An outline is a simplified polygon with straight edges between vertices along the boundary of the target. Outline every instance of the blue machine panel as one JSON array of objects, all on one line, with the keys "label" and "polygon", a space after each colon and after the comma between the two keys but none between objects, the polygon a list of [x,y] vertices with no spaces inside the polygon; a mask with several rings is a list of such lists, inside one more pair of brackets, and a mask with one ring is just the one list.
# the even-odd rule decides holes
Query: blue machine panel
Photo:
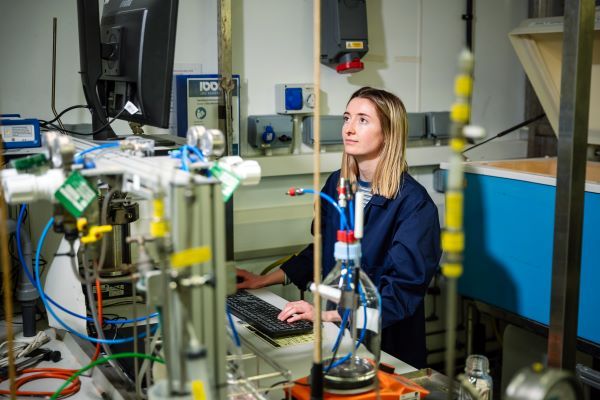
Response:
[{"label": "blue machine panel", "polygon": [[[555,186],[497,177],[468,173],[466,179],[464,220],[466,240],[464,274],[459,281],[459,293],[498,307],[543,324],[549,325],[555,201]],[[600,301],[600,243],[597,232],[600,222],[600,193],[585,192],[585,196],[581,272],[578,335],[585,339],[600,344],[600,321],[596,308]]]},{"label": "blue machine panel", "polygon": [[40,127],[38,119],[27,119],[19,118],[17,114],[3,114],[0,120],[0,136],[5,149],[41,147]]}]

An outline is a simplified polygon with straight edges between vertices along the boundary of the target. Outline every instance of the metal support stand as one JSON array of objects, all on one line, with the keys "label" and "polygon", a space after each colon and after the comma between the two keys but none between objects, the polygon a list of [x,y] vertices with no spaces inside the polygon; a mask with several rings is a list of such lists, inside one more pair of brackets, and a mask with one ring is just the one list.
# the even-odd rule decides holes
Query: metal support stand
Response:
[{"label": "metal support stand", "polygon": [[548,366],[574,370],[575,365],[578,318],[584,195],[586,164],[585,156],[587,147],[594,18],[594,0],[567,0],[565,6],[564,30],[559,127],[558,157],[554,237],[550,326],[548,346]]}]

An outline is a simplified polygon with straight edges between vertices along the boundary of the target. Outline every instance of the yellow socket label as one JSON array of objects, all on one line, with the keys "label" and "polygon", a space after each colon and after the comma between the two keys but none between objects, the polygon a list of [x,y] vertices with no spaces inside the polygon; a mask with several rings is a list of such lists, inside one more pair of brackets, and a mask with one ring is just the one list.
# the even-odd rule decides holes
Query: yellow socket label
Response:
[{"label": "yellow socket label", "polygon": [[364,49],[364,43],[361,41],[347,41],[346,44],[346,49]]}]

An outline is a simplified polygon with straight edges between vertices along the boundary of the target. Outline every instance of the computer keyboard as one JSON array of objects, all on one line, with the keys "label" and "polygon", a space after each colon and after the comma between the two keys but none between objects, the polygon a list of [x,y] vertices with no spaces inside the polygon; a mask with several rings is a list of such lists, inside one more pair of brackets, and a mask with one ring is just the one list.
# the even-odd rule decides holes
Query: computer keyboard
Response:
[{"label": "computer keyboard", "polygon": [[238,292],[234,295],[228,296],[227,301],[228,308],[231,313],[265,334],[272,338],[308,333],[312,331],[312,323],[306,320],[302,320],[291,323],[278,320],[277,317],[281,310],[256,296],[243,290]]}]

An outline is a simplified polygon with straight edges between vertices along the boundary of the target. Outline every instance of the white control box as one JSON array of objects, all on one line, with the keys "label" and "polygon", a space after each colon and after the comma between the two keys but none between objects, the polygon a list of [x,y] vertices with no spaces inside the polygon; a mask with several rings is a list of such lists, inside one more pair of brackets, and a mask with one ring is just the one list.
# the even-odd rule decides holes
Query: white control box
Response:
[{"label": "white control box", "polygon": [[311,84],[276,84],[275,89],[276,112],[279,114],[311,114],[314,109],[315,101],[314,86]]}]

